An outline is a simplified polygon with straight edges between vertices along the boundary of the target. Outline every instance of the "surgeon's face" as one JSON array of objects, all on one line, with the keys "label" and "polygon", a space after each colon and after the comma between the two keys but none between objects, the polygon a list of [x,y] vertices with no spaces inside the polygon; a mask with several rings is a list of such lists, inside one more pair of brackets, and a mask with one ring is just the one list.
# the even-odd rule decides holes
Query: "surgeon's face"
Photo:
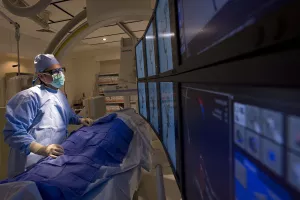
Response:
[{"label": "surgeon's face", "polygon": [[63,71],[62,67],[58,64],[54,64],[56,65],[53,65],[45,70],[43,73],[39,73],[38,76],[42,82],[46,83],[44,84],[48,84],[52,83],[53,79],[52,75],[55,73],[63,72]]}]

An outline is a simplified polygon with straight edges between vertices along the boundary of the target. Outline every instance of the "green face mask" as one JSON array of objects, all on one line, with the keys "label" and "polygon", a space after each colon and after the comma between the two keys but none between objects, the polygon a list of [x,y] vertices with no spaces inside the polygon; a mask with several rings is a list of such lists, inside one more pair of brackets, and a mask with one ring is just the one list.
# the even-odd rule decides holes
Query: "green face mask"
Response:
[{"label": "green face mask", "polygon": [[51,84],[52,86],[56,88],[60,88],[64,85],[65,79],[65,77],[63,73],[61,72],[57,73],[52,75],[53,80]]}]

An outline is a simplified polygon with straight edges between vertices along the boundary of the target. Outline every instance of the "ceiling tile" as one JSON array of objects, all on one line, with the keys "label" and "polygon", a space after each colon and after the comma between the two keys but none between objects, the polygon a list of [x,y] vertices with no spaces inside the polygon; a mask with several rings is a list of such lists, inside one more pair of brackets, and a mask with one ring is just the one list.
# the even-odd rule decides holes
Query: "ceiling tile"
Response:
[{"label": "ceiling tile", "polygon": [[125,25],[132,31],[141,30],[145,30],[149,22],[147,21],[140,21],[142,22],[128,23]]},{"label": "ceiling tile", "polygon": [[68,22],[57,22],[59,23],[54,23],[49,25],[51,29],[55,30],[57,33],[60,29],[61,31],[61,28]]},{"label": "ceiling tile", "polygon": [[124,33],[124,31],[122,31],[122,30],[119,26],[115,25],[116,26],[104,27],[100,28],[95,31],[86,37],[87,38],[96,37],[98,36],[109,35],[117,33]]},{"label": "ceiling tile", "polygon": [[82,42],[87,44],[91,44],[94,45],[92,44],[105,43],[109,43],[117,41],[120,41],[122,37],[123,38],[128,38],[128,35],[126,34],[119,34],[121,35],[116,35],[104,37],[106,38],[106,42],[105,40],[104,42],[102,37],[98,38],[88,39],[82,40]]},{"label": "ceiling tile", "polygon": [[134,32],[134,34],[135,34],[137,38],[141,38],[144,34],[144,31],[140,31],[138,32]]},{"label": "ceiling tile", "polygon": [[71,19],[72,17],[67,14],[59,9],[53,6],[54,5],[49,5],[51,6],[48,6],[46,10],[50,11],[51,12],[50,19],[54,21],[58,21],[67,19]]},{"label": "ceiling tile", "polygon": [[73,1],[68,1],[57,4],[59,6],[70,13],[75,16],[76,15],[84,9],[85,6],[86,8],[86,1],[84,0],[71,0]]},{"label": "ceiling tile", "polygon": [[110,43],[95,45],[87,45],[85,44],[77,45],[71,50],[74,52],[81,52],[86,51],[106,49],[120,47],[120,42],[113,42],[115,43]]}]

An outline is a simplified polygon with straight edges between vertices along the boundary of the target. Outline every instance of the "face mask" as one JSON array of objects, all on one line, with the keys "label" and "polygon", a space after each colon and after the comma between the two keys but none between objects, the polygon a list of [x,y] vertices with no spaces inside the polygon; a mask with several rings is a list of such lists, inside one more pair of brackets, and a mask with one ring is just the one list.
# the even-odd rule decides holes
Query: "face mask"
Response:
[{"label": "face mask", "polygon": [[60,88],[64,85],[65,79],[65,77],[63,73],[61,72],[59,73],[53,74],[52,76],[53,80],[51,84],[52,86],[56,88]]}]

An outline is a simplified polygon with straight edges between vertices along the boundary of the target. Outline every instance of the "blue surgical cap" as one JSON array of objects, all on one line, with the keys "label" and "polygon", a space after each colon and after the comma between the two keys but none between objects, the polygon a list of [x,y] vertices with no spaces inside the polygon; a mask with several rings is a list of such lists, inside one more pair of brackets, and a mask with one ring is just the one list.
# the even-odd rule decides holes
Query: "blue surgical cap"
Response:
[{"label": "blue surgical cap", "polygon": [[55,55],[49,54],[40,54],[35,57],[34,62],[35,68],[37,73],[42,72],[48,68],[55,64],[59,64],[59,63],[55,57],[53,56]]}]

